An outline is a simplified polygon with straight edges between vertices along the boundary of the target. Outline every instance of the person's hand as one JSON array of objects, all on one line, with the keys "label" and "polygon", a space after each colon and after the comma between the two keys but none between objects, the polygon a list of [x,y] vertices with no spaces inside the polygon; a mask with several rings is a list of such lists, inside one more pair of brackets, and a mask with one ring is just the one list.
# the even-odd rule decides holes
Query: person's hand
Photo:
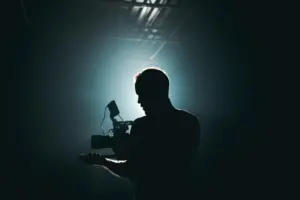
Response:
[{"label": "person's hand", "polygon": [[79,159],[85,163],[91,165],[102,165],[104,164],[106,160],[105,157],[98,153],[90,153],[86,154],[82,153],[79,155]]}]

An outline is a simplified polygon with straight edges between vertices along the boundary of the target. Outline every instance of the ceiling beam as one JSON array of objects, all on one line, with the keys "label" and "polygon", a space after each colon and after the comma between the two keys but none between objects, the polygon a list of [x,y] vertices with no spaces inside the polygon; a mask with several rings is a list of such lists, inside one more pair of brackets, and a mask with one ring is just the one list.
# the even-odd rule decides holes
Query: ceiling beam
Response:
[{"label": "ceiling beam", "polygon": [[161,8],[178,8],[178,5],[168,4],[149,3],[145,2],[141,3],[135,1],[127,2],[129,1],[119,0],[98,0],[98,2],[104,5],[113,6],[137,6],[144,7]]}]

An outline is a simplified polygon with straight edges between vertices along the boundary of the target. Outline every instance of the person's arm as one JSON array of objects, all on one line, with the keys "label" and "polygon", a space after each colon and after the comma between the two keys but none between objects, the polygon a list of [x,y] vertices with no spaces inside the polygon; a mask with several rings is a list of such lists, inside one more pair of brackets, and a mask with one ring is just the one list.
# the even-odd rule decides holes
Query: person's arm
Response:
[{"label": "person's arm", "polygon": [[134,179],[135,176],[136,178],[137,169],[137,165],[139,161],[140,146],[140,142],[141,142],[138,137],[140,133],[140,129],[141,119],[136,119],[133,124],[130,133],[130,135],[124,135],[118,138],[115,138],[120,141],[119,145],[116,145],[113,149],[118,159],[124,160],[124,161],[108,159],[107,158],[102,166],[115,175],[120,176],[124,178]]},{"label": "person's arm", "polygon": [[138,149],[138,145],[139,141],[134,137],[131,137],[136,135],[138,131],[138,130],[135,123],[132,127],[131,131],[130,136],[128,135],[123,138],[121,137],[116,139],[124,140],[119,145],[115,145],[113,149],[115,153],[118,160],[109,159],[104,157],[99,154],[98,153],[98,157],[96,154],[91,154],[81,155],[80,158],[83,161],[87,164],[90,164],[96,166],[100,166],[104,168],[113,174],[120,177],[127,178],[131,178],[134,176],[134,172],[136,168],[135,166],[138,160],[136,154],[137,156],[139,152]]},{"label": "person's arm", "polygon": [[112,148],[118,160],[136,160],[136,155],[139,151],[139,147],[140,139],[139,141],[138,136],[140,133],[140,119],[135,119],[131,128],[130,134],[118,134],[114,136],[114,145]]},{"label": "person's arm", "polygon": [[116,176],[124,178],[128,178],[129,176],[129,172],[128,165],[127,161],[122,161],[118,160],[108,159],[106,158],[101,165],[101,166],[107,170],[112,174]]},{"label": "person's arm", "polygon": [[98,166],[99,166],[103,167],[114,175],[118,176],[119,177],[128,178],[129,174],[130,174],[129,171],[128,162],[125,160],[117,160],[106,158],[100,154],[98,153],[89,153],[87,154],[80,154],[79,156],[80,160],[89,165]]}]

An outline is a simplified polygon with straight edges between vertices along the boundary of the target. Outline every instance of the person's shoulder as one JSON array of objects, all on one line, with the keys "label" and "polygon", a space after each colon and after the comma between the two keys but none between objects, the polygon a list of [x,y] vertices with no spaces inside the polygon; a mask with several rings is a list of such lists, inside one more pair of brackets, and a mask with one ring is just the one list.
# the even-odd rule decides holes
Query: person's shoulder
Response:
[{"label": "person's shoulder", "polygon": [[178,110],[180,115],[184,118],[183,119],[188,121],[195,122],[199,123],[198,117],[194,114],[185,110],[179,109],[181,110]]},{"label": "person's shoulder", "polygon": [[142,117],[137,118],[132,122],[135,123],[142,123],[146,121],[146,116],[142,116]]},{"label": "person's shoulder", "polygon": [[190,132],[193,133],[195,133],[192,138],[194,138],[196,142],[197,141],[200,139],[201,131],[201,126],[200,121],[199,121],[197,116],[196,115],[184,110],[180,110],[180,112],[183,117],[184,124],[191,130],[194,130]]},{"label": "person's shoulder", "polygon": [[146,125],[146,116],[141,117],[137,118],[133,121],[132,126],[130,133],[131,135],[135,135],[135,133],[140,131],[143,130]]},{"label": "person's shoulder", "polygon": [[146,122],[147,124],[146,120],[147,122],[147,117],[145,116],[141,116],[143,117],[136,118],[133,122],[133,126],[141,126],[145,124]]}]

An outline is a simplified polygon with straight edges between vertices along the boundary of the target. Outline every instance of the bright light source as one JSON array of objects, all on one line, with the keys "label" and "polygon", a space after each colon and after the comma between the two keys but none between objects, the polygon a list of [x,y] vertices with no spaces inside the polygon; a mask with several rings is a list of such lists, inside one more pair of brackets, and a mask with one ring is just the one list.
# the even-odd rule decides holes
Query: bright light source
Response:
[{"label": "bright light source", "polygon": [[141,7],[135,6],[134,6],[131,11],[131,15],[136,15],[138,12],[140,8]]},{"label": "bright light source", "polygon": [[144,7],[142,10],[138,19],[138,22],[140,22],[144,19],[147,14],[148,16],[148,14],[151,9],[150,7]]},{"label": "bright light source", "polygon": [[160,12],[159,8],[154,8],[149,17],[147,22],[147,26],[151,24],[151,22],[152,24],[155,19],[156,19]]}]

